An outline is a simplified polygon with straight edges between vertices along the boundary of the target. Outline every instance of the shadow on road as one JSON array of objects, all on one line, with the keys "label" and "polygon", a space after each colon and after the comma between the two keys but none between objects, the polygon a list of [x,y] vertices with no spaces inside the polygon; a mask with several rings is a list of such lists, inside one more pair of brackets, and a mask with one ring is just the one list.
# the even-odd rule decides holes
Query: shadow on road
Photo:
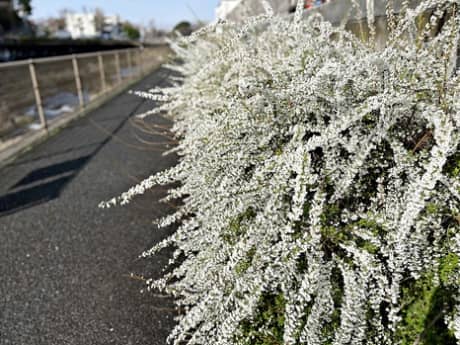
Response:
[{"label": "shadow on road", "polygon": [[[138,110],[144,102],[141,102],[134,110],[119,123],[115,129],[107,133],[106,138],[96,146],[94,150],[88,155],[72,160],[64,161],[31,171],[18,182],[9,189],[7,194],[0,196],[0,218],[49,201],[59,197],[61,193],[69,182],[73,180],[87,163],[121,130],[126,123]],[[87,126],[95,125],[88,121]]]},{"label": "shadow on road", "polygon": [[89,160],[92,156],[85,156],[83,157],[48,166],[44,168],[37,169],[31,172],[9,189],[11,190],[40,181],[44,180],[71,172],[76,172],[82,168]]},{"label": "shadow on road", "polygon": [[[74,123],[69,125],[65,130],[72,130],[78,127],[92,126],[104,133],[105,137],[103,141],[84,144],[79,146],[63,147],[60,152],[47,156],[36,157],[30,160],[24,159],[11,164],[11,166],[20,165],[25,167],[31,162],[43,159],[48,159],[66,153],[77,151],[81,149],[95,147],[90,153],[72,160],[63,161],[56,163],[30,171],[19,181],[9,188],[6,194],[0,196],[0,218],[40,204],[45,203],[59,197],[62,192],[69,182],[73,180],[90,160],[112,139],[139,110],[146,101],[143,100],[128,114],[117,125],[113,130],[106,130],[102,123],[115,120],[116,118],[108,117],[98,119],[97,123],[90,119],[83,123]],[[165,86],[170,86],[168,80],[172,72],[169,71],[155,84]]]},{"label": "shadow on road", "polygon": [[55,180],[12,193],[10,193],[0,197],[0,217],[8,215],[49,201],[58,197],[61,191],[76,174],[71,174],[73,175],[61,177]]},{"label": "shadow on road", "polygon": [[97,142],[94,142],[96,143],[92,143],[74,147],[62,150],[62,151],[55,152],[55,153],[42,156],[37,156],[33,158],[25,159],[19,159],[11,163],[6,165],[5,167],[14,167],[21,166],[38,161],[49,158],[55,157],[61,155],[63,155],[74,152],[87,149],[98,146],[101,143]]},{"label": "shadow on road", "polygon": [[9,189],[9,193],[0,197],[0,217],[46,202],[58,197],[61,191],[78,173],[90,159],[91,155],[55,164],[39,169],[33,170],[17,183]]}]

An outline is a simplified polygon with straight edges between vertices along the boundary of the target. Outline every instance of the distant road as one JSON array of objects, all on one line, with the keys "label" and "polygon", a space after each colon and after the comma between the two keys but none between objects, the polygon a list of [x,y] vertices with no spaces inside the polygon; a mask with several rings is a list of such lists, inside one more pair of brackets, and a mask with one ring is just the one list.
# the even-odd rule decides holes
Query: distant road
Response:
[{"label": "distant road", "polygon": [[[78,120],[47,141],[21,157],[16,162],[0,171],[0,345],[91,345],[166,344],[165,340],[173,324],[174,311],[170,300],[161,296],[139,292],[144,286],[142,282],[129,277],[130,273],[159,277],[163,266],[168,261],[168,253],[164,253],[153,260],[137,260],[140,253],[165,237],[170,230],[157,230],[151,221],[170,211],[169,207],[157,201],[166,194],[164,188],[158,188],[137,199],[127,207],[104,210],[98,209],[98,203],[119,194],[150,174],[173,165],[176,158],[172,156],[163,157],[161,153],[165,148],[165,137],[146,133],[132,125],[132,115],[153,108],[152,102],[124,93],[82,119]],[[166,71],[160,69],[132,88],[145,89],[165,84]],[[150,121],[150,127],[169,126],[169,122],[158,117]]]}]

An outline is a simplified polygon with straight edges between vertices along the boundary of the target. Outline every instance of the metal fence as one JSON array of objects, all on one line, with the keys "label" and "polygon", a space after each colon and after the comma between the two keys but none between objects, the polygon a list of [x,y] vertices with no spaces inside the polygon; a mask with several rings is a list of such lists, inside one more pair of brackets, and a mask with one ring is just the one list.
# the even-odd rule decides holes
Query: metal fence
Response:
[{"label": "metal fence", "polygon": [[169,51],[167,45],[150,48],[138,48],[63,56],[4,63],[0,64],[0,149],[8,143],[29,132],[39,130],[47,129],[52,122],[58,119],[80,111],[103,95],[117,88],[122,87],[148,73],[163,62],[167,56]]}]

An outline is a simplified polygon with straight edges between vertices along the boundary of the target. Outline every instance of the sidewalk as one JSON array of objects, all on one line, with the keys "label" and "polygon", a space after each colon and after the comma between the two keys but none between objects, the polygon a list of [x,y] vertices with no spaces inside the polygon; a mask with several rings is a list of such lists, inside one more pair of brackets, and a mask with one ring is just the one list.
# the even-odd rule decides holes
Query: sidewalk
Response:
[{"label": "sidewalk", "polygon": [[[173,165],[176,158],[171,156],[162,157],[165,138],[145,133],[133,125],[131,116],[152,108],[155,104],[124,92],[84,118],[80,118],[56,135],[1,170],[0,181],[0,344],[51,345],[166,344],[165,340],[173,324],[174,310],[170,300],[161,296],[139,292],[144,286],[142,282],[129,277],[130,273],[159,277],[168,259],[168,252],[151,260],[138,260],[137,255],[165,237],[170,230],[157,230],[151,221],[170,211],[169,207],[157,202],[166,192],[161,188],[154,189],[126,207],[102,210],[97,207],[98,203],[119,194],[150,174]],[[164,84],[168,72],[159,69],[131,89],[145,89]],[[169,122],[159,117],[151,120],[154,124],[169,126]]]}]

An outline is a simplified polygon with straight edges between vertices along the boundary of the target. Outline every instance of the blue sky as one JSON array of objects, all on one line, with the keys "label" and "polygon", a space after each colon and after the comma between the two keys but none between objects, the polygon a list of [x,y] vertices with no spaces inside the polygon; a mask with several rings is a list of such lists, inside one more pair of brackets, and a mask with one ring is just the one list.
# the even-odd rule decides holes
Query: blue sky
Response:
[{"label": "blue sky", "polygon": [[53,16],[57,16],[60,10],[65,8],[70,10],[81,11],[85,7],[89,10],[98,7],[103,9],[106,14],[116,14],[120,15],[122,19],[128,20],[138,24],[147,24],[152,18],[158,27],[163,28],[170,28],[180,21],[183,20],[195,21],[195,17],[189,7],[195,12],[197,17],[202,20],[210,21],[214,19],[214,12],[219,0],[67,0],[63,1],[51,0],[32,0],[33,12],[32,19],[41,19]]}]

